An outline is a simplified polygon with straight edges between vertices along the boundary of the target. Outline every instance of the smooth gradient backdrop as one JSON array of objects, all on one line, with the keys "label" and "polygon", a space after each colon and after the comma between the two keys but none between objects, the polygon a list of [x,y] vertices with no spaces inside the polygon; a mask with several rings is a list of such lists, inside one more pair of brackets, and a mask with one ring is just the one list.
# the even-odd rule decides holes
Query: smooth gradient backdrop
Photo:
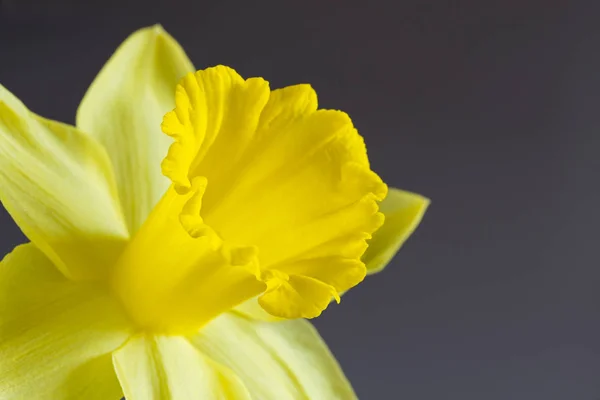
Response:
[{"label": "smooth gradient backdrop", "polygon": [[[297,1],[176,1],[110,0],[84,1],[0,0],[0,81],[40,115],[72,123],[78,103],[97,72],[122,40],[135,29],[159,22],[178,39],[198,68],[219,64],[234,66],[243,76],[264,76],[275,87],[304,82],[314,84],[322,107],[346,110],[366,139],[373,166],[389,184],[429,196],[434,201],[420,228],[383,274],[369,278],[315,322],[363,400],[600,400],[600,270],[598,265],[600,205],[600,2],[511,0],[495,1],[353,1],[345,0]],[[0,254],[26,240],[3,209],[0,215]]]}]

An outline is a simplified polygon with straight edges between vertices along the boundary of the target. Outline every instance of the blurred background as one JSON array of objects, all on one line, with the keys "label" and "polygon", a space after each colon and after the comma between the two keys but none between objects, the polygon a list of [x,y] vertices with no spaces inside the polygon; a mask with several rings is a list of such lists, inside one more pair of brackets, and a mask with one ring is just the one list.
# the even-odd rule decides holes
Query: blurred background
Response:
[{"label": "blurred background", "polygon": [[[315,322],[362,399],[553,400],[600,400],[600,308],[598,255],[600,186],[599,178],[600,129],[600,2],[536,0],[474,1],[335,1],[278,2],[93,0],[1,0],[0,5],[0,82],[40,115],[72,123],[78,103],[101,66],[125,37],[140,27],[160,22],[183,46],[198,69],[221,63],[235,67],[243,76],[264,76],[275,87],[308,81],[317,89],[321,107],[346,110],[366,139],[373,167],[390,185],[421,193],[434,200],[424,222],[383,274],[369,278]],[[0,212],[1,255],[25,239],[4,210]]]}]

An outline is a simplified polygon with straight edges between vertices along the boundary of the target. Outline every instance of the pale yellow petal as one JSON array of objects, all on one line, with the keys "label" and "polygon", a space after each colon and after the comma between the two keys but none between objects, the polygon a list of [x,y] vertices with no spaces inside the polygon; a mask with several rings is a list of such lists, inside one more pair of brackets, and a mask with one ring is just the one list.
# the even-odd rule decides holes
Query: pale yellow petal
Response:
[{"label": "pale yellow petal", "polygon": [[228,369],[216,363],[199,352],[186,338],[175,336],[139,336],[133,338],[124,346],[115,353],[113,359],[116,370],[127,400],[250,400],[251,398],[243,384],[235,374]]},{"label": "pale yellow petal", "polygon": [[109,266],[115,259],[129,236],[120,209],[110,162],[103,148],[94,140],[71,126],[44,119],[32,113],[4,87],[0,86],[0,200],[27,237],[39,247],[67,277],[75,279],[93,279],[105,276]]},{"label": "pale yellow petal", "polygon": [[179,80],[188,72],[194,69],[186,54],[176,41],[159,26],[142,29],[134,33],[120,46],[101,71],[88,90],[77,112],[77,126],[98,139],[106,148],[114,166],[121,201],[128,225],[132,232],[137,230],[170,183],[161,173],[160,164],[167,152],[171,141],[160,132],[160,125],[163,115],[174,107],[174,90]]},{"label": "pale yellow petal", "polygon": [[428,199],[420,195],[404,191],[397,189],[391,188],[387,197],[380,205],[380,210],[385,214],[385,221],[382,227],[373,234],[373,238],[369,242],[369,246],[363,257],[363,260],[367,267],[367,273],[373,273],[381,271],[391,260],[411,234],[412,234],[419,224],[430,202]]},{"label": "pale yellow petal", "polygon": [[253,298],[246,301],[234,308],[232,311],[241,315],[247,318],[260,320],[263,321],[274,322],[283,320],[283,318],[274,316],[263,309],[258,302],[258,298]]},{"label": "pale yellow petal", "polygon": [[93,284],[69,281],[57,271],[48,258],[32,244],[25,244],[17,247],[0,262],[0,399],[80,400],[118,400],[123,396],[111,362],[111,352],[127,341],[129,327],[119,305],[102,289]]},{"label": "pale yellow petal", "polygon": [[207,325],[191,340],[197,348],[215,361],[232,369],[246,386],[254,399],[269,400],[290,400],[307,399],[348,400],[356,398],[352,388],[334,357],[313,326],[305,320],[290,320],[278,322],[254,321],[230,313],[224,314]]}]

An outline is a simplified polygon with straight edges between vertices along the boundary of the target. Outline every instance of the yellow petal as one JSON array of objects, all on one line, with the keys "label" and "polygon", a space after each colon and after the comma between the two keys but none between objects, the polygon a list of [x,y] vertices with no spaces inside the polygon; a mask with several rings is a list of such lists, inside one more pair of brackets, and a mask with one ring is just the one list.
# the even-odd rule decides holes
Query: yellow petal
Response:
[{"label": "yellow petal", "polygon": [[275,323],[249,320],[228,312],[210,323],[191,339],[195,346],[204,354],[235,372],[255,399],[268,400],[321,399],[339,399],[348,400],[356,398],[351,386],[335,359],[312,325],[304,320],[289,320]]},{"label": "yellow petal", "polygon": [[67,277],[74,279],[93,279],[105,276],[109,266],[115,259],[129,236],[120,211],[110,162],[103,148],[94,140],[70,126],[42,118],[32,113],[4,87],[0,86],[0,199],[27,237],[39,247]]},{"label": "yellow petal", "polygon": [[113,361],[126,398],[128,400],[243,400],[251,398],[243,384],[236,375],[226,368],[209,359],[196,350],[185,338],[176,336],[139,336],[132,339],[114,354]]},{"label": "yellow petal", "polygon": [[268,84],[260,78],[243,79],[230,68],[218,66],[186,75],[176,90],[176,108],[165,115],[162,126],[164,132],[175,139],[163,164],[163,171],[173,182],[176,191],[183,196],[195,191],[193,182],[203,181],[200,212],[200,196],[192,195],[189,201],[194,207],[183,207],[182,220],[196,222],[185,226],[191,234],[210,228],[226,243],[256,247],[263,279],[270,288],[258,303],[276,316],[289,318],[314,317],[341,291],[347,290],[362,280],[365,274],[365,265],[359,260],[366,248],[366,240],[383,223],[383,215],[378,212],[378,204],[386,195],[387,187],[370,168],[363,139],[354,128],[349,117],[343,111],[317,110],[316,94],[309,85],[299,85],[269,92]]},{"label": "yellow petal", "polygon": [[419,224],[430,202],[428,199],[420,195],[392,188],[389,192],[388,197],[381,203],[380,210],[385,214],[385,222],[383,226],[373,234],[373,238],[369,242],[369,246],[363,257],[363,260],[367,267],[367,273],[373,273],[381,271],[391,260],[411,234],[412,234]]},{"label": "yellow petal", "polygon": [[284,278],[274,278],[267,281],[268,288],[266,292],[259,297],[258,301],[264,310],[272,315],[292,319],[301,316],[308,318],[318,317],[327,306],[331,299],[335,297],[339,300],[339,296],[335,288],[317,279],[302,275],[284,275]]},{"label": "yellow petal", "polygon": [[160,123],[163,115],[174,107],[173,90],[182,76],[193,70],[193,66],[178,43],[159,26],[142,29],[134,33],[120,46],[101,71],[88,90],[77,112],[77,126],[95,137],[106,147],[114,167],[123,210],[130,230],[135,233],[170,182],[161,175],[160,163],[166,154],[171,141],[160,132]]},{"label": "yellow petal", "polygon": [[127,323],[119,306],[106,292],[93,284],[69,281],[58,272],[47,257],[32,244],[26,244],[17,247],[0,262],[0,399],[44,399],[53,400],[72,399],[101,400],[122,398],[122,393],[111,362],[111,352],[123,344],[129,336]]}]

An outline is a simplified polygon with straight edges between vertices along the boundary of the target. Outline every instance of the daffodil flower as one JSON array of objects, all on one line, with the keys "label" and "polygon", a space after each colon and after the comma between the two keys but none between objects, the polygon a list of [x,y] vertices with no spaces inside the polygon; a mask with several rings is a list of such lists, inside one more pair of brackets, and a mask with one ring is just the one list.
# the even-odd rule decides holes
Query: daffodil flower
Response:
[{"label": "daffodil flower", "polygon": [[[352,399],[356,396],[333,356],[306,318],[316,317],[341,294],[361,282],[367,273],[382,269],[419,222],[429,201],[418,195],[391,189],[370,169],[363,141],[344,112],[317,109],[317,96],[308,84],[272,90],[262,78],[244,79],[224,65],[197,71],[174,39],[157,26],[137,31],[120,46],[90,87],[77,112],[76,127],[45,119],[31,112],[6,89],[0,86],[0,200],[31,242],[15,248],[0,264],[0,399],[119,399],[124,395],[129,400],[254,399]],[[30,79],[53,79],[41,74]]]}]

